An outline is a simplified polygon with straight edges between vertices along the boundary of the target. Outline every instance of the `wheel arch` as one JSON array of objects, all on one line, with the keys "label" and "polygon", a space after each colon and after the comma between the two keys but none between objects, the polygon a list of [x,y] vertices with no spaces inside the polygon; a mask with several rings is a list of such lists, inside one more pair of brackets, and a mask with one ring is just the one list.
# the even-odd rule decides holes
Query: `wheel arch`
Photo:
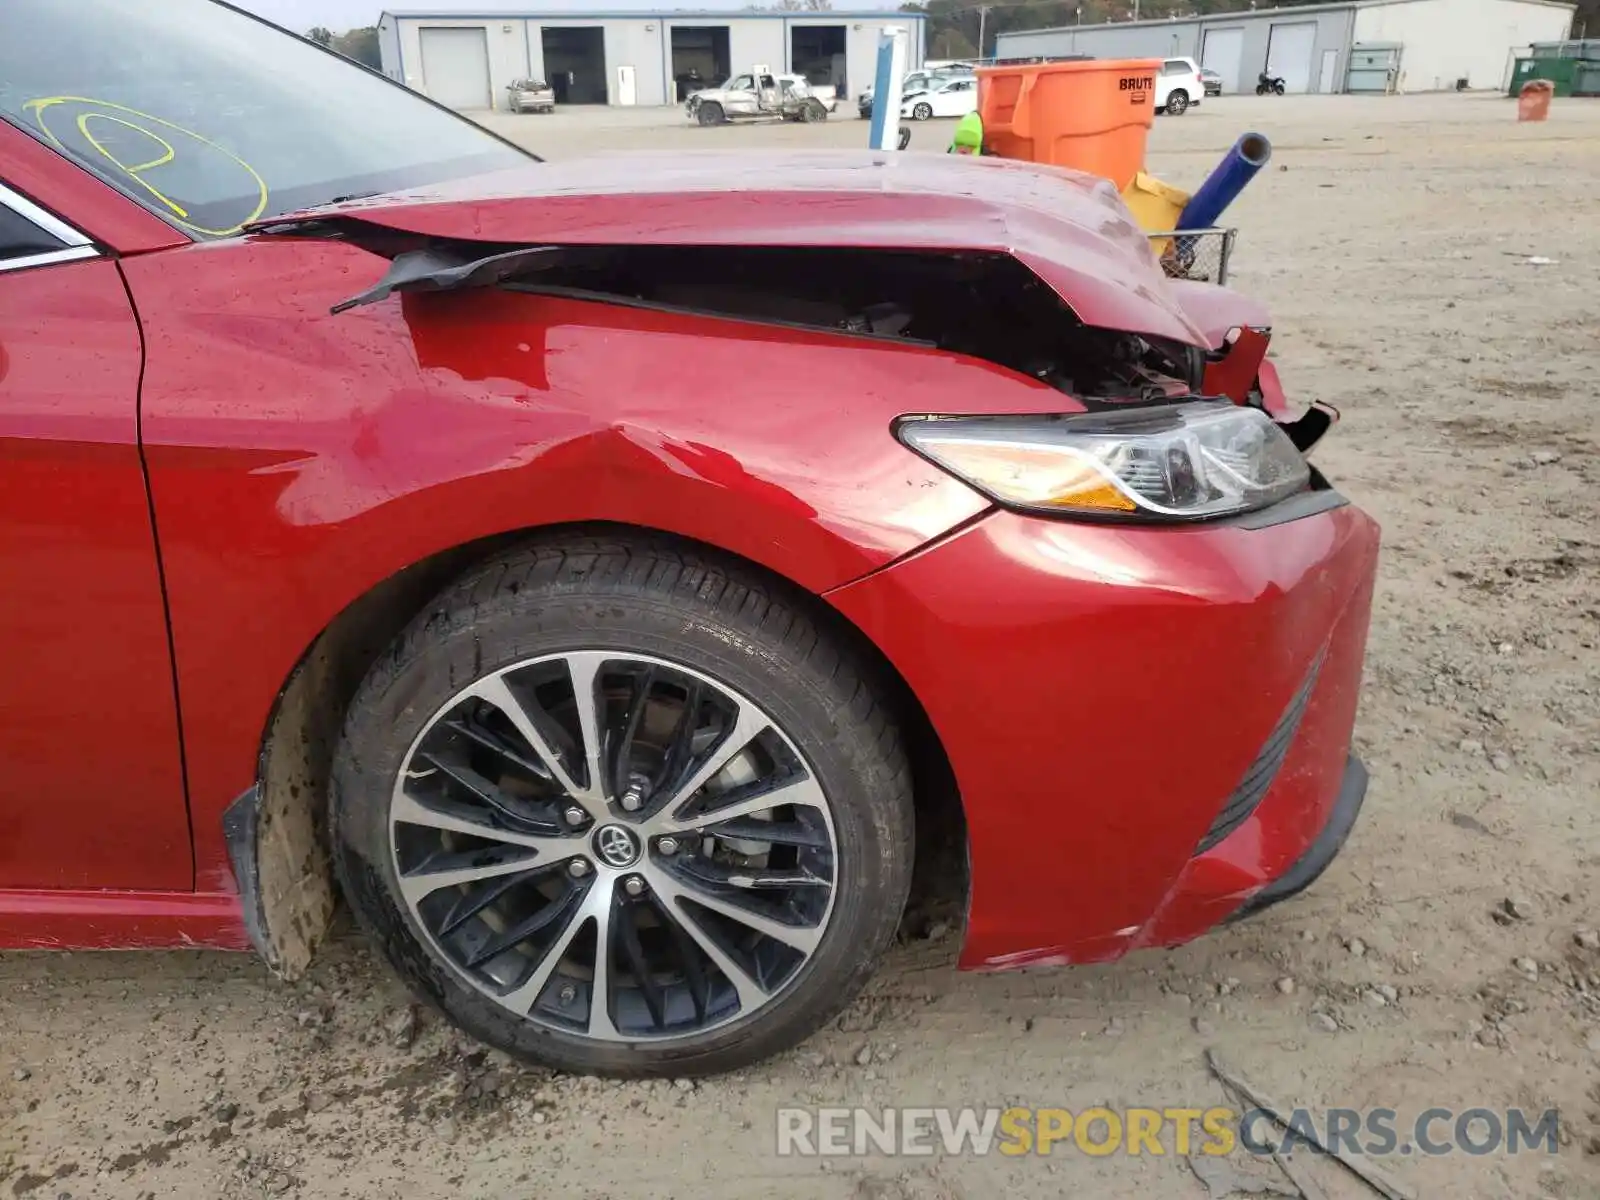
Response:
[{"label": "wheel arch", "polygon": [[223,814],[226,840],[251,942],[270,969],[287,980],[303,975],[329,930],[339,900],[328,846],[327,797],[333,759],[348,706],[376,658],[452,581],[476,567],[533,542],[599,534],[689,548],[775,586],[854,652],[891,705],[911,760],[917,829],[912,889],[905,920],[918,933],[942,918],[952,925],[966,918],[967,864],[965,819],[953,771],[931,720],[905,679],[871,638],[824,599],[773,568],[717,546],[646,526],[613,522],[587,522],[530,527],[488,536],[434,553],[391,574],[351,601],[314,636],[279,689],[262,732],[255,783]]}]

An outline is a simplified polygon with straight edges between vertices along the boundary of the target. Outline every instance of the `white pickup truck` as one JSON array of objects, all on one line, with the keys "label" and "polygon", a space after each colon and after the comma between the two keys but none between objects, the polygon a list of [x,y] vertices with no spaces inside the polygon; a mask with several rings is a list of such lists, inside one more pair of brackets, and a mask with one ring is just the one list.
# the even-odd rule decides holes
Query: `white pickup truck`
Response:
[{"label": "white pickup truck", "polygon": [[718,87],[694,91],[686,100],[686,113],[701,125],[716,125],[734,119],[774,119],[812,123],[826,119],[836,103],[834,87],[813,87],[800,75],[778,74],[763,66],[756,66],[749,72],[734,76]]}]

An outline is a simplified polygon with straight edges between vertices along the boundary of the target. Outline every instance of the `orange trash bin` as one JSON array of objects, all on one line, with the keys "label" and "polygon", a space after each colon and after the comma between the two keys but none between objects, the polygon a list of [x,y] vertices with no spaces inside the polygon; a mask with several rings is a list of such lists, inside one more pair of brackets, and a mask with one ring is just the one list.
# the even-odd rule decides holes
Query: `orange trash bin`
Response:
[{"label": "orange trash bin", "polygon": [[1074,168],[1109,179],[1120,193],[1143,168],[1147,137],[1154,120],[1155,80],[1160,60],[1095,60],[978,68],[979,110],[983,122],[985,149],[998,156]]},{"label": "orange trash bin", "polygon": [[1518,101],[1518,121],[1543,121],[1547,118],[1554,91],[1554,83],[1548,80],[1530,80],[1523,85],[1519,92]]}]

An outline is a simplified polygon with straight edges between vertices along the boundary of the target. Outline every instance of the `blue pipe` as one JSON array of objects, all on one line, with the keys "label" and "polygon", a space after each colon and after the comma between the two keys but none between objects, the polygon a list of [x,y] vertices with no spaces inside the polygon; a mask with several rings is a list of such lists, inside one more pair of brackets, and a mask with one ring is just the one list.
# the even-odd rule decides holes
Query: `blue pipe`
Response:
[{"label": "blue pipe", "polygon": [[1271,145],[1265,135],[1251,132],[1242,135],[1188,202],[1176,224],[1178,230],[1210,228],[1261,168],[1271,159]]}]

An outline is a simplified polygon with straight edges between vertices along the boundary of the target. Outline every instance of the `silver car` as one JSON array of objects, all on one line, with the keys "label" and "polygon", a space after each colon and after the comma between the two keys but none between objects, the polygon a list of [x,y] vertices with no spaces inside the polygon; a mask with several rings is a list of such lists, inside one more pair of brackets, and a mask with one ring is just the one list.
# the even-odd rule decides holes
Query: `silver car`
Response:
[{"label": "silver car", "polygon": [[532,112],[541,113],[549,113],[555,111],[555,90],[544,80],[523,79],[514,81],[507,87],[509,111],[516,113]]}]

